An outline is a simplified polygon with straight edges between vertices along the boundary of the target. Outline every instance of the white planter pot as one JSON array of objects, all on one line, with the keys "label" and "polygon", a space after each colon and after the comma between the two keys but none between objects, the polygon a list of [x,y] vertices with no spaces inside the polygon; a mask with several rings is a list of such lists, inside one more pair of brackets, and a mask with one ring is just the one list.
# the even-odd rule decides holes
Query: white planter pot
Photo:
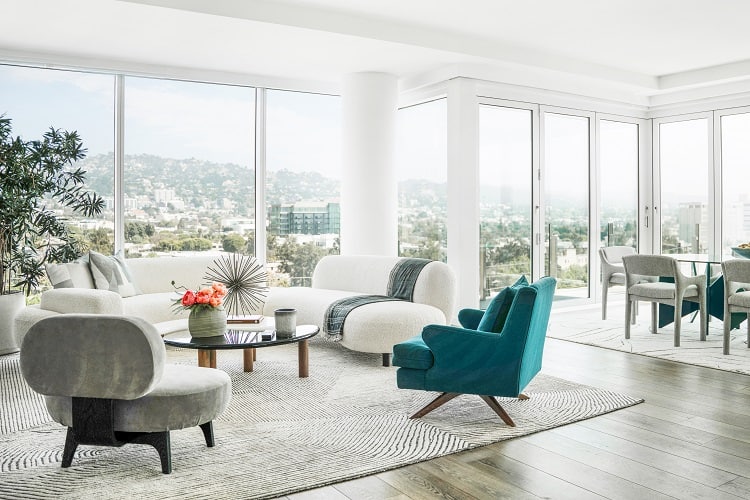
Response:
[{"label": "white planter pot", "polygon": [[12,353],[19,351],[19,347],[16,343],[14,327],[14,320],[19,311],[21,311],[25,305],[25,295],[20,292],[4,295],[0,295],[0,355]]}]

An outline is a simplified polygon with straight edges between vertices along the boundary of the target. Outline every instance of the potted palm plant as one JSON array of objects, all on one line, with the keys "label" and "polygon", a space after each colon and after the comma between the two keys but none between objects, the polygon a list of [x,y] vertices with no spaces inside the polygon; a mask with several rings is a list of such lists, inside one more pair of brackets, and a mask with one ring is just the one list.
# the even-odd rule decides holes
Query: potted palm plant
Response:
[{"label": "potted palm plant", "polygon": [[[85,172],[73,163],[85,157],[85,150],[77,133],[50,128],[40,140],[27,141],[12,135],[11,119],[0,114],[0,355],[17,350],[12,328],[14,315],[25,305],[25,296],[38,287],[45,274],[44,265],[48,262],[63,262],[75,259],[82,251],[82,246],[65,222],[64,210],[89,216],[100,213],[103,207],[103,198],[85,189]],[[56,212],[53,208],[63,208]]]}]

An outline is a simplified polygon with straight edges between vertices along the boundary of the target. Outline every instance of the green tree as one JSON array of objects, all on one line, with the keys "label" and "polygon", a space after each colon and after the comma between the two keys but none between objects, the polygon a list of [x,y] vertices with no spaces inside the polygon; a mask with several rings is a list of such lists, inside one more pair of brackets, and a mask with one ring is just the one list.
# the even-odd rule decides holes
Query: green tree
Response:
[{"label": "green tree", "polygon": [[236,233],[230,233],[232,234],[225,235],[222,240],[222,244],[223,250],[227,252],[238,253],[245,253],[247,248],[245,239],[240,235]]},{"label": "green tree", "polygon": [[79,167],[74,167],[74,163],[84,158],[85,150],[77,133],[62,131],[52,128],[44,134],[41,140],[25,141],[12,135],[11,120],[2,115],[0,119],[0,294],[10,293],[13,288],[22,289],[28,294],[38,286],[45,273],[44,266],[45,262],[70,261],[81,255],[82,246],[66,223],[65,219],[49,208],[49,200],[70,211],[89,217],[100,213],[104,206],[103,199],[85,188],[85,172]]},{"label": "green tree", "polygon": [[114,235],[111,230],[104,228],[100,228],[84,232],[84,240],[89,244],[89,249],[99,253],[110,254],[114,252]]},{"label": "green tree", "polygon": [[277,250],[276,257],[280,264],[280,270],[290,275],[292,282],[290,284],[300,286],[309,286],[310,282],[315,266],[320,259],[330,253],[328,250],[317,246],[312,243],[299,244],[294,237],[289,237]]}]

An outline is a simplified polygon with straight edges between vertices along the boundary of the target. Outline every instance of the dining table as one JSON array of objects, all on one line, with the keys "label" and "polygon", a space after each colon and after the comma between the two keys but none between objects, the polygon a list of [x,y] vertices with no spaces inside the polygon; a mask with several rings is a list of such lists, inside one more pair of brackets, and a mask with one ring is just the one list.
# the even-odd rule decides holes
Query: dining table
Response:
[{"label": "dining table", "polygon": [[[720,266],[723,261],[738,258],[731,255],[716,255],[693,253],[679,253],[677,254],[662,254],[673,258],[680,262],[689,264],[693,275],[698,275],[700,271],[705,273],[707,284],[707,311],[706,322],[710,321],[710,315],[722,321],[724,320],[724,281]],[[664,327],[674,321],[674,306],[659,304],[658,327]],[[699,310],[699,305],[694,302],[684,301],[682,307],[682,317]],[[733,313],[731,319],[731,329],[739,328],[740,323],[748,317],[743,313]],[[708,333],[708,323],[705,329]]]}]

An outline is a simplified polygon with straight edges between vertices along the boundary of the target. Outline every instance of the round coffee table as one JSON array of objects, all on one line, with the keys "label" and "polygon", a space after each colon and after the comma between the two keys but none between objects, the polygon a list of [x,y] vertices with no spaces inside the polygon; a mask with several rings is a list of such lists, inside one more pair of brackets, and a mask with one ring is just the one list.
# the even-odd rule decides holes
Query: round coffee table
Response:
[{"label": "round coffee table", "polygon": [[[303,325],[297,326],[295,335],[287,338],[278,338],[274,329],[260,330],[252,330],[233,328],[237,325],[230,325],[223,336],[205,337],[194,338],[186,331],[168,334],[163,337],[165,344],[176,347],[198,349],[198,366],[216,368],[216,351],[227,349],[243,349],[244,372],[252,372],[257,348],[269,347],[293,343],[298,343],[299,378],[308,377],[309,372],[308,347],[308,340],[319,333],[319,327],[312,325]],[[263,340],[264,335],[270,336],[269,340]]]}]

